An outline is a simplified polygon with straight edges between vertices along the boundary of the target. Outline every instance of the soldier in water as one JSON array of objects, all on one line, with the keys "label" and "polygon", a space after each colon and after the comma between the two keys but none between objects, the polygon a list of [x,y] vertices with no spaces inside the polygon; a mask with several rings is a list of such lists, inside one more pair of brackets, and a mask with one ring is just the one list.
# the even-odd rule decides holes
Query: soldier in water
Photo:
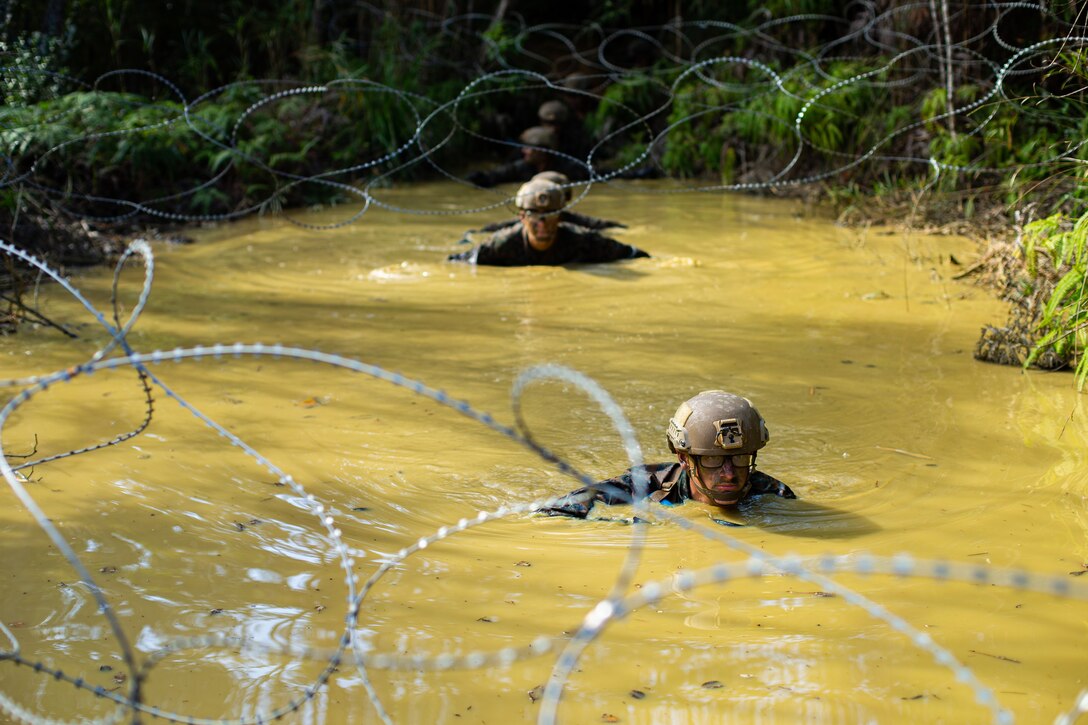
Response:
[{"label": "soldier in water", "polygon": [[583,160],[587,155],[591,146],[589,138],[581,121],[572,111],[568,104],[560,100],[550,100],[543,103],[538,110],[538,117],[541,125],[555,131],[558,141],[556,149],[576,159]]},{"label": "soldier in water", "polygon": [[651,256],[647,252],[603,235],[599,232],[560,221],[560,212],[565,204],[563,189],[554,183],[542,180],[534,180],[525,184],[518,190],[515,200],[518,211],[518,223],[494,233],[488,242],[463,252],[450,255],[448,260],[483,265],[510,266],[588,264]]},{"label": "soldier in water", "polygon": [[[559,212],[559,221],[591,229],[626,228],[625,224],[617,221],[595,217],[571,211],[565,208]],[[534,176],[531,180],[542,180],[551,182],[561,187],[564,192],[564,206],[569,205],[573,196],[571,183],[568,177],[560,172],[552,171],[545,171]],[[486,225],[477,230],[469,231],[495,232],[519,223],[520,219],[518,217]]]},{"label": "soldier in water", "polygon": [[551,507],[541,509],[541,513],[585,518],[597,500],[606,504],[632,503],[639,496],[667,505],[678,505],[689,499],[716,507],[731,508],[752,497],[767,494],[793,499],[795,495],[785,483],[756,469],[757,452],[767,444],[770,437],[765,421],[748,399],[719,390],[701,392],[681,405],[669,422],[666,433],[669,449],[678,456],[676,462],[644,465],[639,472],[647,485],[640,491],[635,469],[629,469],[621,475],[572,492]]},{"label": "soldier in water", "polygon": [[559,140],[556,130],[543,126],[535,126],[525,130],[520,136],[522,159],[489,170],[473,171],[466,176],[466,180],[479,187],[488,188],[505,183],[527,181],[540,172],[551,170],[558,171],[575,180],[585,179],[587,175],[584,167],[557,152]]}]

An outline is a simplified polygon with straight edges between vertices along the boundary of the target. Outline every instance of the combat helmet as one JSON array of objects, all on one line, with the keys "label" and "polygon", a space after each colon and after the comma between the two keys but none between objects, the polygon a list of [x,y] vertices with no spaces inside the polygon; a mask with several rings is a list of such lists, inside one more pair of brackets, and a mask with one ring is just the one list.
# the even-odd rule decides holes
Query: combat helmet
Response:
[{"label": "combat helmet", "polygon": [[549,212],[556,211],[562,208],[564,204],[564,194],[562,188],[550,181],[535,179],[527,182],[520,187],[515,197],[515,203],[518,209],[528,211]]},{"label": "combat helmet", "polygon": [[525,130],[520,134],[519,139],[522,144],[529,146],[541,147],[554,150],[558,147],[558,137],[555,131],[551,128],[544,126],[533,126]]},{"label": "combat helmet", "polygon": [[766,445],[769,439],[769,433],[764,420],[752,403],[746,398],[719,390],[703,391],[681,404],[669,422],[667,433],[668,446],[672,452],[683,452],[695,455],[753,454]]},{"label": "combat helmet", "polygon": [[543,171],[533,176],[531,180],[541,180],[551,182],[561,187],[564,194],[565,201],[569,203],[572,198],[572,188],[570,185],[570,180],[568,176],[558,171]]},{"label": "combat helmet", "polygon": [[543,103],[538,110],[538,117],[542,122],[554,124],[563,124],[568,120],[570,111],[568,106],[563,102],[559,100],[550,100]]}]

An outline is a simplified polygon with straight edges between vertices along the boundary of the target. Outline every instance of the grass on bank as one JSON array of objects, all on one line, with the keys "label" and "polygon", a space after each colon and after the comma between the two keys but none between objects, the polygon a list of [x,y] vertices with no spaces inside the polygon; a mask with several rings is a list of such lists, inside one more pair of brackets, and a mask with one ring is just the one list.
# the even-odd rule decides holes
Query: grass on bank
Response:
[{"label": "grass on bank", "polygon": [[1066,359],[1073,361],[1077,389],[1083,390],[1088,379],[1088,302],[1088,213],[1074,220],[1062,214],[1055,214],[1045,219],[1032,222],[1025,227],[1024,244],[1024,256],[1031,284],[1046,284],[1049,289],[1038,321],[1038,330],[1041,335],[1025,364],[1029,365],[1050,348]]}]

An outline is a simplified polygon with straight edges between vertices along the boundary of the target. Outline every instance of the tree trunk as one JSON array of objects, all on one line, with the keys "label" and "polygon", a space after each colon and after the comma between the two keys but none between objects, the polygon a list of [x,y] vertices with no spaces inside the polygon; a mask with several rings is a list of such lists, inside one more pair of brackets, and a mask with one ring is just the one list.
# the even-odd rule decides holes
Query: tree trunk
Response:
[{"label": "tree trunk", "polygon": [[325,7],[328,0],[314,0],[311,18],[310,37],[310,41],[311,45],[320,47],[324,45],[325,39]]},{"label": "tree trunk", "polygon": [[65,0],[48,0],[43,22],[43,31],[45,35],[52,37],[58,37],[62,35],[63,31],[65,16]]}]

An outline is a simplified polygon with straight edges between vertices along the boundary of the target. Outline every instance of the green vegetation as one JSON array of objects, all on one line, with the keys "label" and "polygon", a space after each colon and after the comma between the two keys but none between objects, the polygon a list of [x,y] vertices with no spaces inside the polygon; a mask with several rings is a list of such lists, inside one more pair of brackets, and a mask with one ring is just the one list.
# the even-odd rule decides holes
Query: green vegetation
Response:
[{"label": "green vegetation", "polygon": [[1052,351],[1074,367],[1077,388],[1083,390],[1088,382],[1088,212],[1083,211],[1088,195],[1088,175],[1084,172],[1088,134],[1084,83],[1088,78],[1088,53],[1081,51],[1063,51],[1057,58],[1054,69],[1049,75],[1058,97],[1051,100],[1056,109],[1048,112],[1050,125],[1029,138],[1032,148],[1018,150],[1024,154],[1053,143],[1059,126],[1069,123],[1082,144],[1064,159],[1065,164],[1036,172],[1041,183],[1058,179],[1073,185],[1060,199],[1062,210],[1026,225],[1024,232],[1024,260],[1030,284],[1041,287],[1043,304],[1036,316],[1037,340],[1024,365],[1031,365],[1041,356]]},{"label": "green vegetation", "polygon": [[[402,150],[416,135],[421,119],[462,90],[463,78],[433,79],[425,65],[443,52],[444,39],[416,22],[402,27],[390,13],[374,26],[367,58],[349,52],[344,37],[320,46],[297,41],[308,20],[297,12],[302,4],[288,4],[277,17],[250,10],[213,39],[199,25],[186,27],[162,61],[147,63],[153,68],[170,63],[182,77],[164,76],[178,88],[138,71],[106,72],[94,88],[75,86],[64,76],[65,64],[79,54],[79,44],[53,39],[46,46],[50,52],[0,77],[7,103],[0,109],[0,145],[14,160],[29,159],[33,166],[16,169],[50,181],[36,190],[17,189],[23,204],[62,205],[68,213],[108,218],[130,213],[132,205],[91,203],[84,196],[141,202],[159,220],[174,214],[228,215],[264,204],[279,207],[341,202],[351,194],[343,185],[356,185],[389,168],[378,163]],[[228,41],[236,45],[225,52],[237,65],[232,83],[186,107],[178,91],[186,85],[222,80],[227,62],[208,51]],[[148,10],[148,4],[118,2],[104,5],[110,38],[120,33],[120,15],[164,19]],[[35,34],[14,42],[21,52],[7,54],[14,65],[30,58],[28,46],[45,40]],[[156,30],[140,25],[147,62],[156,57]],[[116,40],[113,55],[117,62],[127,61],[132,40]],[[246,28],[271,41],[256,58]],[[248,80],[253,68],[284,74],[272,82]],[[450,120],[440,117],[427,127],[431,137],[445,132]],[[454,138],[444,153],[465,154],[463,138]],[[0,188],[3,206],[11,207],[16,187]],[[405,168],[400,178],[412,178],[421,168]],[[95,28],[93,11],[86,27]]]},{"label": "green vegetation", "polygon": [[[289,95],[253,108],[264,95],[258,87],[235,87],[214,101],[193,107],[187,119],[180,104],[172,101],[150,102],[131,93],[77,92],[31,106],[8,107],[0,111],[0,142],[14,157],[34,159],[34,175],[52,180],[52,192],[40,189],[23,193],[45,195],[77,212],[99,217],[126,213],[123,203],[113,210],[84,200],[84,196],[141,202],[157,212],[187,214],[226,214],[282,193],[281,203],[295,206],[336,200],[345,194],[342,189],[317,183],[290,184],[290,176],[313,177],[331,168],[345,169],[388,152],[390,146],[406,143],[416,126],[411,109],[399,110],[390,103],[369,103],[367,86],[343,87],[331,92]],[[353,119],[351,111],[365,105],[368,112]],[[388,129],[404,129],[398,139]]]},{"label": "green vegetation", "polygon": [[[6,104],[4,140],[15,158],[35,158],[61,141],[99,130],[143,129],[116,139],[101,137],[51,154],[46,164],[60,175],[52,186],[106,196],[126,187],[141,189],[141,199],[170,197],[169,208],[180,213],[229,214],[275,195],[286,206],[342,200],[345,189],[325,182],[292,183],[289,179],[328,172],[328,181],[356,184],[397,165],[374,163],[412,139],[421,119],[490,71],[521,68],[548,74],[539,61],[561,50],[542,36],[534,48],[519,18],[501,16],[507,4],[485,1],[478,16],[456,22],[458,3],[426,1],[361,5],[299,0],[261,7],[239,0],[176,0],[162,4],[123,0],[73,0],[36,10],[20,3],[9,7],[0,53],[25,72],[0,74]],[[727,3],[699,0],[682,6],[689,17],[724,19],[683,28],[691,46],[708,40],[697,69],[686,68],[667,55],[686,49],[668,25],[680,21],[681,3],[650,4],[611,0],[586,16],[587,29],[571,35],[595,43],[608,33],[597,21],[621,27],[657,22],[659,30],[619,35],[610,49],[617,59],[636,65],[600,85],[585,122],[596,138],[610,138],[596,158],[614,168],[646,159],[647,143],[658,138],[650,159],[671,176],[756,187],[788,164],[783,183],[820,182],[843,207],[875,192],[914,195],[920,190],[961,193],[958,214],[970,217],[979,203],[1019,204],[1027,193],[1053,211],[1080,201],[1086,191],[1055,171],[1056,149],[1069,148],[1064,163],[1088,160],[1088,148],[1074,145],[1088,133],[1081,88],[1069,84],[1084,59],[1056,45],[1062,61],[1042,86],[1014,75],[995,88],[993,65],[980,64],[945,87],[941,58],[917,53],[893,63],[893,50],[858,40],[834,47],[842,56],[823,56],[821,49],[852,29],[839,4],[828,0]],[[555,95],[527,76],[494,76],[458,105],[456,117],[443,115],[428,125],[425,146],[436,145],[459,126],[493,138],[511,138],[531,117],[522,109],[510,127],[491,124],[515,106],[518,94]],[[1046,21],[1026,10],[1004,22],[1020,45],[1057,35],[1068,27],[1071,9],[1059,6]],[[937,28],[928,12],[898,13],[886,32],[931,39]],[[459,131],[441,148],[445,158],[455,161],[494,151]],[[994,17],[980,12],[957,19],[954,42],[979,36]],[[762,24],[794,14],[804,14],[772,43]],[[213,88],[228,89],[202,101],[187,125],[181,114],[185,101]],[[520,13],[545,17],[556,10],[546,2],[526,2]],[[305,83],[328,84],[326,92],[276,96]],[[223,172],[223,182],[174,198],[173,194]],[[402,179],[429,172],[419,163],[397,174]],[[971,110],[949,119],[949,89],[952,106]],[[254,79],[276,79],[280,86],[246,84]],[[161,73],[174,88],[141,72]],[[82,68],[78,80],[63,74]]]},{"label": "green vegetation", "polygon": [[1088,379],[1088,303],[1088,213],[1073,222],[1062,214],[1056,214],[1030,224],[1025,227],[1024,252],[1028,272],[1032,281],[1047,283],[1048,294],[1039,318],[1039,330],[1042,334],[1027,361],[1028,366],[1050,348],[1064,359],[1073,361],[1078,389],[1083,389]]},{"label": "green vegetation", "polygon": [[[895,129],[888,124],[887,105],[876,100],[880,92],[867,81],[839,88],[841,82],[881,73],[879,62],[833,61],[819,73],[806,64],[785,70],[746,64],[737,59],[713,68],[716,83],[708,83],[705,78],[687,78],[677,87],[670,114],[669,147],[662,160],[668,173],[683,177],[717,176],[726,184],[757,180],[764,169],[784,166],[801,144],[811,152],[805,166],[790,175],[795,179],[828,166],[834,167],[881,144]],[[911,110],[902,106],[893,117],[908,118]]]}]

